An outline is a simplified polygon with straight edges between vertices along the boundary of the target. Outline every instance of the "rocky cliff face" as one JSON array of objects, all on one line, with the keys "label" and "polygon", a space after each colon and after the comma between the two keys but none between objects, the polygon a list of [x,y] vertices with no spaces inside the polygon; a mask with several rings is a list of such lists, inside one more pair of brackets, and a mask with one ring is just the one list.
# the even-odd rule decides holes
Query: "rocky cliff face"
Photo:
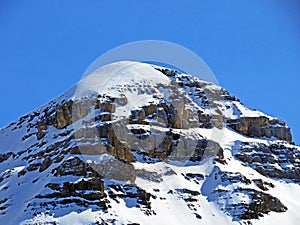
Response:
[{"label": "rocky cliff face", "polygon": [[227,123],[229,126],[238,132],[252,137],[265,137],[269,138],[274,137],[279,139],[280,140],[284,140],[289,142],[290,144],[292,141],[292,136],[290,130],[290,129],[283,121],[276,119],[270,119],[266,117],[262,116],[260,117],[243,117],[238,119],[232,120],[228,120]]},{"label": "rocky cliff face", "polygon": [[[97,71],[62,96],[4,128],[0,132],[0,224],[67,224],[70,218],[80,224],[147,224],[160,223],[165,220],[180,224],[184,223],[195,224],[203,223],[214,224],[270,224],[274,215],[277,221],[292,224],[300,219],[294,209],[300,206],[295,200],[300,194],[299,147],[293,145],[290,130],[284,122],[243,106],[239,100],[220,87],[186,74],[181,74],[172,70],[145,64],[129,62],[120,62],[109,66],[104,70]],[[113,71],[113,76],[104,85],[101,76],[107,76],[107,71]],[[81,83],[89,89],[82,90]]]}]

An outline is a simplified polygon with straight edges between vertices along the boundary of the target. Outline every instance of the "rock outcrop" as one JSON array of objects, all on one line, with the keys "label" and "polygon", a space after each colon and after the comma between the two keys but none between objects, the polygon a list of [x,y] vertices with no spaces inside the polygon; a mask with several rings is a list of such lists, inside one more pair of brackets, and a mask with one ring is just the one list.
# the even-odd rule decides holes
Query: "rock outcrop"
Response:
[{"label": "rock outcrop", "polygon": [[242,117],[238,119],[234,120],[228,120],[227,122],[228,126],[232,128],[238,132],[251,137],[265,137],[269,138],[274,137],[279,138],[277,139],[288,141],[290,144],[292,141],[292,136],[290,131],[290,127],[289,129],[284,122],[277,119],[270,119],[266,117],[260,116],[262,117]]},{"label": "rock outcrop", "polygon": [[[287,208],[278,198],[274,197],[267,193],[250,188],[251,182],[257,183],[257,180],[253,181],[250,180],[238,172],[235,173],[224,171],[217,167],[215,167],[210,175],[204,183],[201,190],[203,194],[208,196],[208,200],[220,205],[221,209],[228,213],[232,216],[234,220],[245,220],[258,219],[266,214],[270,212],[283,212],[287,211]],[[218,185],[214,187],[212,186],[210,187],[212,180],[218,180]],[[238,201],[232,199],[237,199],[238,195]]]},{"label": "rock outcrop", "polygon": [[[238,147],[234,147],[234,149],[239,149],[233,151],[233,155],[240,160],[246,165],[254,169],[263,175],[268,177],[296,181],[294,182],[300,183],[300,163],[299,159],[300,157],[300,153],[297,149],[286,146],[282,144],[274,144],[268,145],[257,143],[235,143]],[[287,167],[286,165],[290,165]]]}]

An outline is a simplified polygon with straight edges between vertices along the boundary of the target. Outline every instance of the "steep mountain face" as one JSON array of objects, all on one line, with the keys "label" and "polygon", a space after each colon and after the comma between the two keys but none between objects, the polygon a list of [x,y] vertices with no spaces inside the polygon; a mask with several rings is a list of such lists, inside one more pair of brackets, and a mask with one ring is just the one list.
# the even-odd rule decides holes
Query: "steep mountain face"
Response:
[{"label": "steep mountain face", "polygon": [[246,107],[235,97],[230,95],[225,89],[187,74],[183,74],[173,70],[148,64],[133,62],[117,62],[98,69],[61,96],[0,130],[0,224],[186,224],[298,224],[300,203],[300,148],[294,145],[289,127],[282,121]]}]

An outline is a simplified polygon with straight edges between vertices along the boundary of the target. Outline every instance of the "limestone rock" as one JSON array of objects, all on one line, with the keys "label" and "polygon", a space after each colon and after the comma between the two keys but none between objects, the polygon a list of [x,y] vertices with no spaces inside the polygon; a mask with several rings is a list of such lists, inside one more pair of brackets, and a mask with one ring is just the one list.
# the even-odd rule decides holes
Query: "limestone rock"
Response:
[{"label": "limestone rock", "polygon": [[288,141],[290,144],[292,141],[292,136],[290,130],[291,129],[287,127],[285,123],[276,119],[272,120],[266,117],[260,116],[262,117],[242,117],[238,119],[234,120],[228,120],[227,122],[228,126],[241,133],[248,136],[255,137],[267,137],[269,138],[273,136],[274,137],[279,138],[277,139]]},{"label": "limestone rock", "polygon": [[37,131],[38,129],[37,136],[38,140],[42,139],[46,134],[45,130],[47,130],[47,123],[45,121],[41,121],[37,126]]},{"label": "limestone rock", "polygon": [[51,160],[48,156],[47,158],[45,158],[42,162],[40,166],[39,171],[42,172],[48,168],[51,164]]},{"label": "limestone rock", "polygon": [[[300,164],[299,160],[300,154],[297,149],[290,148],[283,145],[277,144],[273,144],[269,146],[260,143],[239,143],[239,151],[235,150],[233,153],[236,158],[242,161],[246,165],[251,167],[263,175],[273,178],[277,178],[291,180],[296,182],[300,182]],[[287,162],[291,166],[286,167]]]}]

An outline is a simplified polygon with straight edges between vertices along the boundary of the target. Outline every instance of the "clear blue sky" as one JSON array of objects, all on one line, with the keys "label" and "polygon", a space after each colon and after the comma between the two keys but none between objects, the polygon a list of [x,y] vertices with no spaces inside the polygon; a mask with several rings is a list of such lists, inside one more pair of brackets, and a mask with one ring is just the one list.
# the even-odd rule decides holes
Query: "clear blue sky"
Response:
[{"label": "clear blue sky", "polygon": [[155,39],[174,42],[189,48],[205,60],[216,76],[222,86],[241,99],[244,104],[285,120],[292,128],[294,139],[300,145],[300,105],[299,101],[300,51],[300,6],[297,0],[284,0],[278,1],[264,0],[206,1],[202,0],[176,1],[163,0],[142,1],[132,0],[128,1],[70,0],[17,1],[13,0],[0,0],[0,70],[1,74],[0,93],[1,102],[0,119],[0,128],[37,107],[59,95],[79,80],[87,67],[101,54],[121,44],[138,40]]}]

